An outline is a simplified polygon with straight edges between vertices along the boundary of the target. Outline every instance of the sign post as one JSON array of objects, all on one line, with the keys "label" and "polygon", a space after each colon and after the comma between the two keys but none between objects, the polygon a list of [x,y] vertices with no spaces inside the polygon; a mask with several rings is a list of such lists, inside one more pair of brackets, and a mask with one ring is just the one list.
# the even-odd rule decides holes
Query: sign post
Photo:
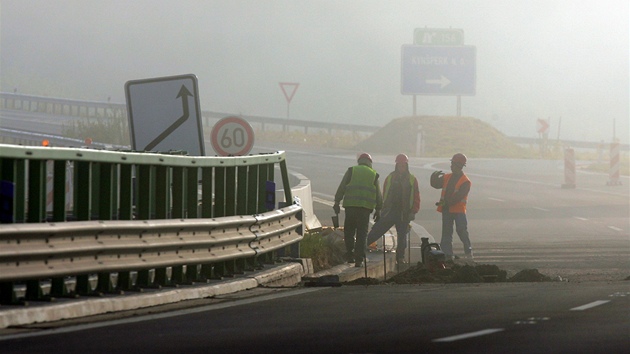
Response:
[{"label": "sign post", "polygon": [[164,151],[181,150],[186,151],[189,155],[204,156],[205,154],[199,99],[197,79],[195,75],[186,75],[127,81],[125,87],[132,149],[144,151]]},{"label": "sign post", "polygon": [[[287,101],[287,123],[288,123],[290,115],[290,105],[291,101],[297,90],[299,86],[299,83],[281,82],[280,81],[279,85]],[[285,131],[289,128],[285,126]]]}]

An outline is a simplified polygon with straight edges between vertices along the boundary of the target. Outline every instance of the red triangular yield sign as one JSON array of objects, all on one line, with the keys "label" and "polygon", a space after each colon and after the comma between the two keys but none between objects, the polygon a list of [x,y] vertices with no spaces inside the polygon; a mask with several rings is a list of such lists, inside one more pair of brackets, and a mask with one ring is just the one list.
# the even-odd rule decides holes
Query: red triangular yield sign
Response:
[{"label": "red triangular yield sign", "polygon": [[[290,103],[297,90],[298,86],[299,88],[299,83],[280,82],[279,84],[281,88],[288,103]],[[287,91],[287,87],[289,87],[289,92]]]}]

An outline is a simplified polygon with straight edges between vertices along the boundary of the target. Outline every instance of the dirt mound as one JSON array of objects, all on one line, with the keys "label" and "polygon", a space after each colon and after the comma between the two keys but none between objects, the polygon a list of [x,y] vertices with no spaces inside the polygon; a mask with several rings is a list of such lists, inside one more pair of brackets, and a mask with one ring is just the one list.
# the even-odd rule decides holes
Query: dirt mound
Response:
[{"label": "dirt mound", "polygon": [[472,266],[466,265],[449,264],[449,268],[432,271],[426,268],[423,263],[418,263],[417,265],[395,275],[384,282],[373,278],[360,278],[350,282],[344,282],[343,285],[367,285],[390,284],[411,284],[434,283],[471,283],[494,282],[534,282],[551,281],[551,278],[540,273],[535,269],[527,269],[519,272],[509,279],[507,277],[507,271],[500,269],[497,265],[484,264]]},{"label": "dirt mound", "polygon": [[536,282],[551,281],[551,278],[547,276],[542,274],[536,269],[526,269],[519,272],[509,279],[510,282]]},{"label": "dirt mound", "polygon": [[442,157],[451,155],[455,152],[461,151],[470,157],[528,157],[528,152],[514,143],[494,127],[478,119],[470,117],[438,116],[414,116],[397,118],[371,136],[356,145],[355,149],[375,153],[389,153],[393,154],[404,152],[413,155],[416,150],[418,131],[418,127],[421,126],[424,143],[424,156]]}]

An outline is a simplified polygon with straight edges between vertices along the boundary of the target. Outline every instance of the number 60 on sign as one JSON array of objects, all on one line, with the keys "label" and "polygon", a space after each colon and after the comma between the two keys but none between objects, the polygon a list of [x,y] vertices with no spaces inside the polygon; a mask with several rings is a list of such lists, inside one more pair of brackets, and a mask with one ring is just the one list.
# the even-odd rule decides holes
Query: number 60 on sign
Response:
[{"label": "number 60 on sign", "polygon": [[230,116],[220,119],[214,126],[211,132],[211,141],[213,148],[218,155],[225,156],[242,156],[248,154],[252,149],[254,142],[254,132],[250,124],[245,120],[239,117]]}]

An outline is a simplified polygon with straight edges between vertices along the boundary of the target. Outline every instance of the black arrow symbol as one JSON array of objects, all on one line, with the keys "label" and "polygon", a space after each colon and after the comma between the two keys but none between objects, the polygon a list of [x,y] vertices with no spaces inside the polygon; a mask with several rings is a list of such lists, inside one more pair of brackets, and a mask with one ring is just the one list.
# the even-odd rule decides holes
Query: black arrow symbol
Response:
[{"label": "black arrow symbol", "polygon": [[150,143],[144,148],[144,151],[150,151],[158,144],[162,141],[176,129],[184,123],[189,117],[189,113],[188,96],[193,96],[183,84],[176,98],[182,97],[182,101],[183,115],[179,118],[170,126]]}]

